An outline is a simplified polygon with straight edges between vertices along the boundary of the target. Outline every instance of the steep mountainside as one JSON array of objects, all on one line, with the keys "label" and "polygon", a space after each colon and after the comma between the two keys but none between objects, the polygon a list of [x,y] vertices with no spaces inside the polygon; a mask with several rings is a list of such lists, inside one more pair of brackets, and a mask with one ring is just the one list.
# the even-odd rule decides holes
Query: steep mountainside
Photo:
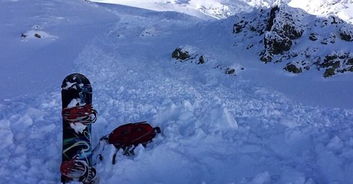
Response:
[{"label": "steep mountainside", "polygon": [[335,16],[330,16],[326,18],[311,15],[300,9],[293,8],[286,5],[282,5],[267,9],[262,9],[249,13],[242,14],[237,16],[233,31],[237,39],[236,42],[248,42],[246,48],[257,52],[261,61],[266,62],[285,63],[284,70],[294,73],[299,73],[313,68],[324,71],[323,76],[329,77],[338,73],[353,72],[353,26],[350,24]]}]

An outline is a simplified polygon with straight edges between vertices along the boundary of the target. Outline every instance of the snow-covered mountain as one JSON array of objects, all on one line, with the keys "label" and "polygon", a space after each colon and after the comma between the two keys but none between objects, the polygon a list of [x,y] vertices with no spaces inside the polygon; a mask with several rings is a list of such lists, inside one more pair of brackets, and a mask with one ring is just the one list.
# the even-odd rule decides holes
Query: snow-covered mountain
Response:
[{"label": "snow-covered mountain", "polygon": [[159,11],[174,11],[184,13],[202,18],[215,18],[219,19],[226,18],[240,12],[245,11],[249,11],[256,7],[270,7],[276,0],[266,0],[262,1],[256,0],[151,0],[147,1],[141,0],[93,0],[93,2],[97,2],[106,3],[126,5],[131,6],[148,9]]},{"label": "snow-covered mountain", "polygon": [[287,4],[292,7],[300,8],[310,14],[321,16],[335,15],[348,22],[353,23],[353,0],[313,0],[309,1],[297,0],[147,0],[149,1],[141,0],[90,0],[96,2],[119,4],[154,10],[161,11],[175,11],[196,16],[203,17],[202,14],[219,19],[226,18],[241,12],[247,12],[251,11],[255,8],[269,8],[281,4]]},{"label": "snow-covered mountain", "polygon": [[307,13],[315,15],[327,17],[328,16],[337,16],[343,20],[350,23],[353,23],[353,1],[351,0],[314,0],[308,1],[296,0],[287,1],[289,6],[300,8],[306,11]]},{"label": "snow-covered mountain", "polygon": [[[309,70],[297,75],[282,70],[290,60],[286,59],[279,63],[273,64],[280,56],[273,48],[266,46],[264,40],[277,34],[281,38],[291,42],[290,50],[282,52],[284,56],[292,51],[298,52],[297,58],[303,59],[302,51],[311,46],[318,47],[317,55],[324,57],[332,49],[351,51],[351,42],[341,39],[340,34],[343,27],[352,24],[326,16],[326,11],[316,8],[324,17],[313,16],[308,10],[296,9],[291,6],[280,5],[277,10],[269,7],[276,2],[268,1],[155,1],[120,1],[120,5],[94,3],[81,0],[0,0],[0,140],[0,183],[17,184],[59,184],[62,144],[62,128],[60,86],[63,79],[68,73],[79,72],[85,74],[93,84],[93,106],[98,112],[98,118],[93,127],[93,144],[116,127],[125,123],[146,120],[155,126],[160,126],[164,133],[145,149],[141,146],[136,149],[136,155],[132,157],[118,156],[116,165],[112,165],[110,159],[114,152],[113,147],[106,147],[103,155],[105,159],[96,166],[102,183],[106,184],[123,183],[200,183],[279,184],[352,183],[353,158],[353,105],[351,99],[353,78],[350,72],[326,78],[320,72]],[[272,53],[272,60],[266,64],[260,61],[259,53],[264,50]],[[284,20],[295,26],[284,32],[279,31]],[[335,42],[320,43],[331,33],[335,34]],[[347,6],[351,1],[339,1],[336,6]],[[127,6],[127,3],[135,3],[139,8]],[[209,21],[210,17],[227,18]],[[350,57],[350,53],[335,57]]]}]

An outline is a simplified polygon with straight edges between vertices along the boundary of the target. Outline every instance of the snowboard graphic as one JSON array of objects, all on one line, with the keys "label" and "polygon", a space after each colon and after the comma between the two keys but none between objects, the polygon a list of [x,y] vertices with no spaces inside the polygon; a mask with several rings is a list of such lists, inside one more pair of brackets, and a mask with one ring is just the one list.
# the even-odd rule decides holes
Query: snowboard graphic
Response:
[{"label": "snowboard graphic", "polygon": [[71,181],[79,181],[84,184],[96,184],[98,183],[96,175],[96,171],[92,164],[91,128],[91,124],[95,122],[96,118],[96,112],[92,106],[92,88],[88,79],[83,74],[75,73],[67,76],[64,80],[61,87],[62,103],[63,133],[62,162],[60,170],[61,170],[61,182],[65,184]]}]

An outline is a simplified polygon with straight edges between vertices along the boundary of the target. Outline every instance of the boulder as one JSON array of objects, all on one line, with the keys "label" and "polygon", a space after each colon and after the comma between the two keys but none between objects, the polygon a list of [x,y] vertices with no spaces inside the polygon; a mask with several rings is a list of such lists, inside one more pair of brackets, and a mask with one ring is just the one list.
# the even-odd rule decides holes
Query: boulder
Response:
[{"label": "boulder", "polygon": [[302,68],[298,67],[295,65],[291,63],[288,63],[284,69],[285,70],[292,73],[301,73],[302,72]]},{"label": "boulder", "polygon": [[191,57],[190,56],[190,55],[188,51],[182,50],[181,48],[177,48],[173,51],[172,55],[172,59],[173,58],[181,60],[185,60]]}]

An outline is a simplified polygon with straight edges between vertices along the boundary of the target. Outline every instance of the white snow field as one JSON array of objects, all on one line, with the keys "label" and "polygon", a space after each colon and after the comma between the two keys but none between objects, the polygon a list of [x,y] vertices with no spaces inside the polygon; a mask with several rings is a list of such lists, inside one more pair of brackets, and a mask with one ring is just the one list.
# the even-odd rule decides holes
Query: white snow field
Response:
[{"label": "white snow field", "polygon": [[[60,184],[59,168],[61,161],[62,130],[60,86],[62,78],[73,72],[80,72],[87,76],[93,84],[93,103],[98,112],[98,120],[93,126],[93,144],[98,143],[98,139],[124,123],[146,120],[155,126],[160,126],[164,133],[146,148],[138,147],[134,157],[118,156],[116,165],[111,165],[111,157],[114,151],[110,146],[104,152],[104,160],[97,165],[101,184],[291,184],[353,184],[353,131],[352,74],[339,75],[326,79],[314,72],[307,72],[300,75],[287,74],[274,65],[260,63],[257,55],[239,46],[234,46],[233,19],[209,20],[175,12],[160,12],[120,5],[96,4],[80,0],[0,0],[0,141],[0,184]],[[171,54],[176,47],[188,48],[196,53],[204,54],[208,61],[203,65],[171,59]],[[226,75],[220,68],[235,67],[237,75]]]}]

